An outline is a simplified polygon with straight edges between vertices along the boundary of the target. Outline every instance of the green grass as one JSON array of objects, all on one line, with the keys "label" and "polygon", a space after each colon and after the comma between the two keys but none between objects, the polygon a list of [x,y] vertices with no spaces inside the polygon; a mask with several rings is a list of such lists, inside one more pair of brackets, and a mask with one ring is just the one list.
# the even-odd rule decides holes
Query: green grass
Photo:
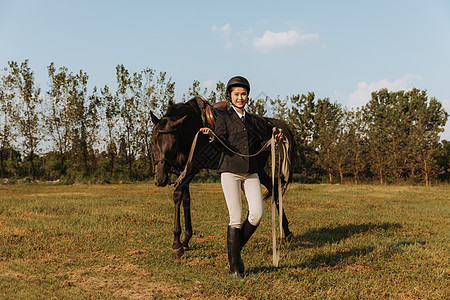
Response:
[{"label": "green grass", "polygon": [[197,184],[191,186],[194,235],[190,244],[191,248],[181,260],[172,260],[173,217],[172,188],[157,188],[150,184],[114,185],[26,185],[0,186],[0,299],[171,299],[175,298],[248,299],[380,299],[450,299],[450,186],[423,187],[399,186],[310,185],[293,184],[285,195],[284,202],[291,229],[297,237],[282,246],[280,268],[272,267],[270,200],[266,201],[264,218],[260,226],[243,251],[243,258],[246,265],[246,280],[242,282],[230,281],[227,276],[226,233],[228,215],[220,184]]}]

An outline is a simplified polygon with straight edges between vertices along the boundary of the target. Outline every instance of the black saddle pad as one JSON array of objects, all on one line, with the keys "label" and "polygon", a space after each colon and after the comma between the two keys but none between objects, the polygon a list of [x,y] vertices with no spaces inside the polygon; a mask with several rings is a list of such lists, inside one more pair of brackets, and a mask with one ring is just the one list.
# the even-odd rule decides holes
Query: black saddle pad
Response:
[{"label": "black saddle pad", "polygon": [[195,166],[199,169],[217,169],[221,154],[221,151],[213,144],[215,143],[208,143],[206,146],[201,149],[198,150],[193,157],[193,162],[194,160]]}]

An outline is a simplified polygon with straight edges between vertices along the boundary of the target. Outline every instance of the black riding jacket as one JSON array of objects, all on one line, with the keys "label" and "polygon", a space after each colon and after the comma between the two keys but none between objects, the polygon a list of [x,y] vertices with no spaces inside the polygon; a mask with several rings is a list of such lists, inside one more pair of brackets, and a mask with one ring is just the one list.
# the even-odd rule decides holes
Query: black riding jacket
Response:
[{"label": "black riding jacket", "polygon": [[[257,116],[247,112],[245,114],[245,121],[243,122],[232,107],[227,111],[219,113],[216,123],[215,132],[218,137],[227,144],[228,147],[241,154],[253,154],[260,150],[262,146],[262,141],[260,133],[262,132],[261,125]],[[258,157],[244,157],[234,154],[225,147],[222,146],[222,153],[218,168],[219,173],[227,172],[236,173],[256,173],[258,170]]]}]

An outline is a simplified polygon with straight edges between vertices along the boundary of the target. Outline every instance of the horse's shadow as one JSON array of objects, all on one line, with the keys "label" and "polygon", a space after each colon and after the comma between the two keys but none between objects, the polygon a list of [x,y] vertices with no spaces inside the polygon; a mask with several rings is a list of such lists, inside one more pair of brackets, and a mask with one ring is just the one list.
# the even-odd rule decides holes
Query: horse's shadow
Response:
[{"label": "horse's shadow", "polygon": [[[284,243],[282,249],[291,250],[298,248],[317,248],[329,244],[337,243],[342,240],[347,239],[354,235],[368,232],[401,228],[401,224],[391,223],[375,224],[369,223],[367,224],[353,224],[341,225],[334,227],[324,227],[311,230],[301,235],[293,237],[289,242]],[[309,260],[296,264],[289,264],[277,268],[273,267],[265,266],[250,268],[246,271],[252,274],[263,272],[275,272],[278,270],[294,268],[311,268],[334,267],[343,262],[350,260],[355,257],[359,257],[364,256],[375,250],[375,246],[365,246],[343,251],[337,251],[332,253],[320,254],[315,255]],[[400,248],[400,244],[394,248]]]}]

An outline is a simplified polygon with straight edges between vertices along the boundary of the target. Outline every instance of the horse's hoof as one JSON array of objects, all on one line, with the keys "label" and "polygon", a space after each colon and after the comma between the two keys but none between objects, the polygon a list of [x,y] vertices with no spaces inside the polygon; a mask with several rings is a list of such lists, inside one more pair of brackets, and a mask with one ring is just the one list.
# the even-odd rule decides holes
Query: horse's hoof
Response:
[{"label": "horse's hoof", "polygon": [[173,254],[172,252],[173,259],[181,259],[184,253],[184,249],[185,248],[181,247],[177,249],[173,249]]},{"label": "horse's hoof", "polygon": [[231,279],[233,281],[242,281],[240,282],[244,281],[243,275],[239,274],[241,273],[235,272],[229,272],[229,279]]},{"label": "horse's hoof", "polygon": [[287,236],[285,238],[286,243],[287,242],[291,242],[294,238],[294,234],[292,232]]},{"label": "horse's hoof", "polygon": [[190,250],[189,245],[187,243],[183,242],[182,245],[182,246],[186,252],[187,251]]}]

